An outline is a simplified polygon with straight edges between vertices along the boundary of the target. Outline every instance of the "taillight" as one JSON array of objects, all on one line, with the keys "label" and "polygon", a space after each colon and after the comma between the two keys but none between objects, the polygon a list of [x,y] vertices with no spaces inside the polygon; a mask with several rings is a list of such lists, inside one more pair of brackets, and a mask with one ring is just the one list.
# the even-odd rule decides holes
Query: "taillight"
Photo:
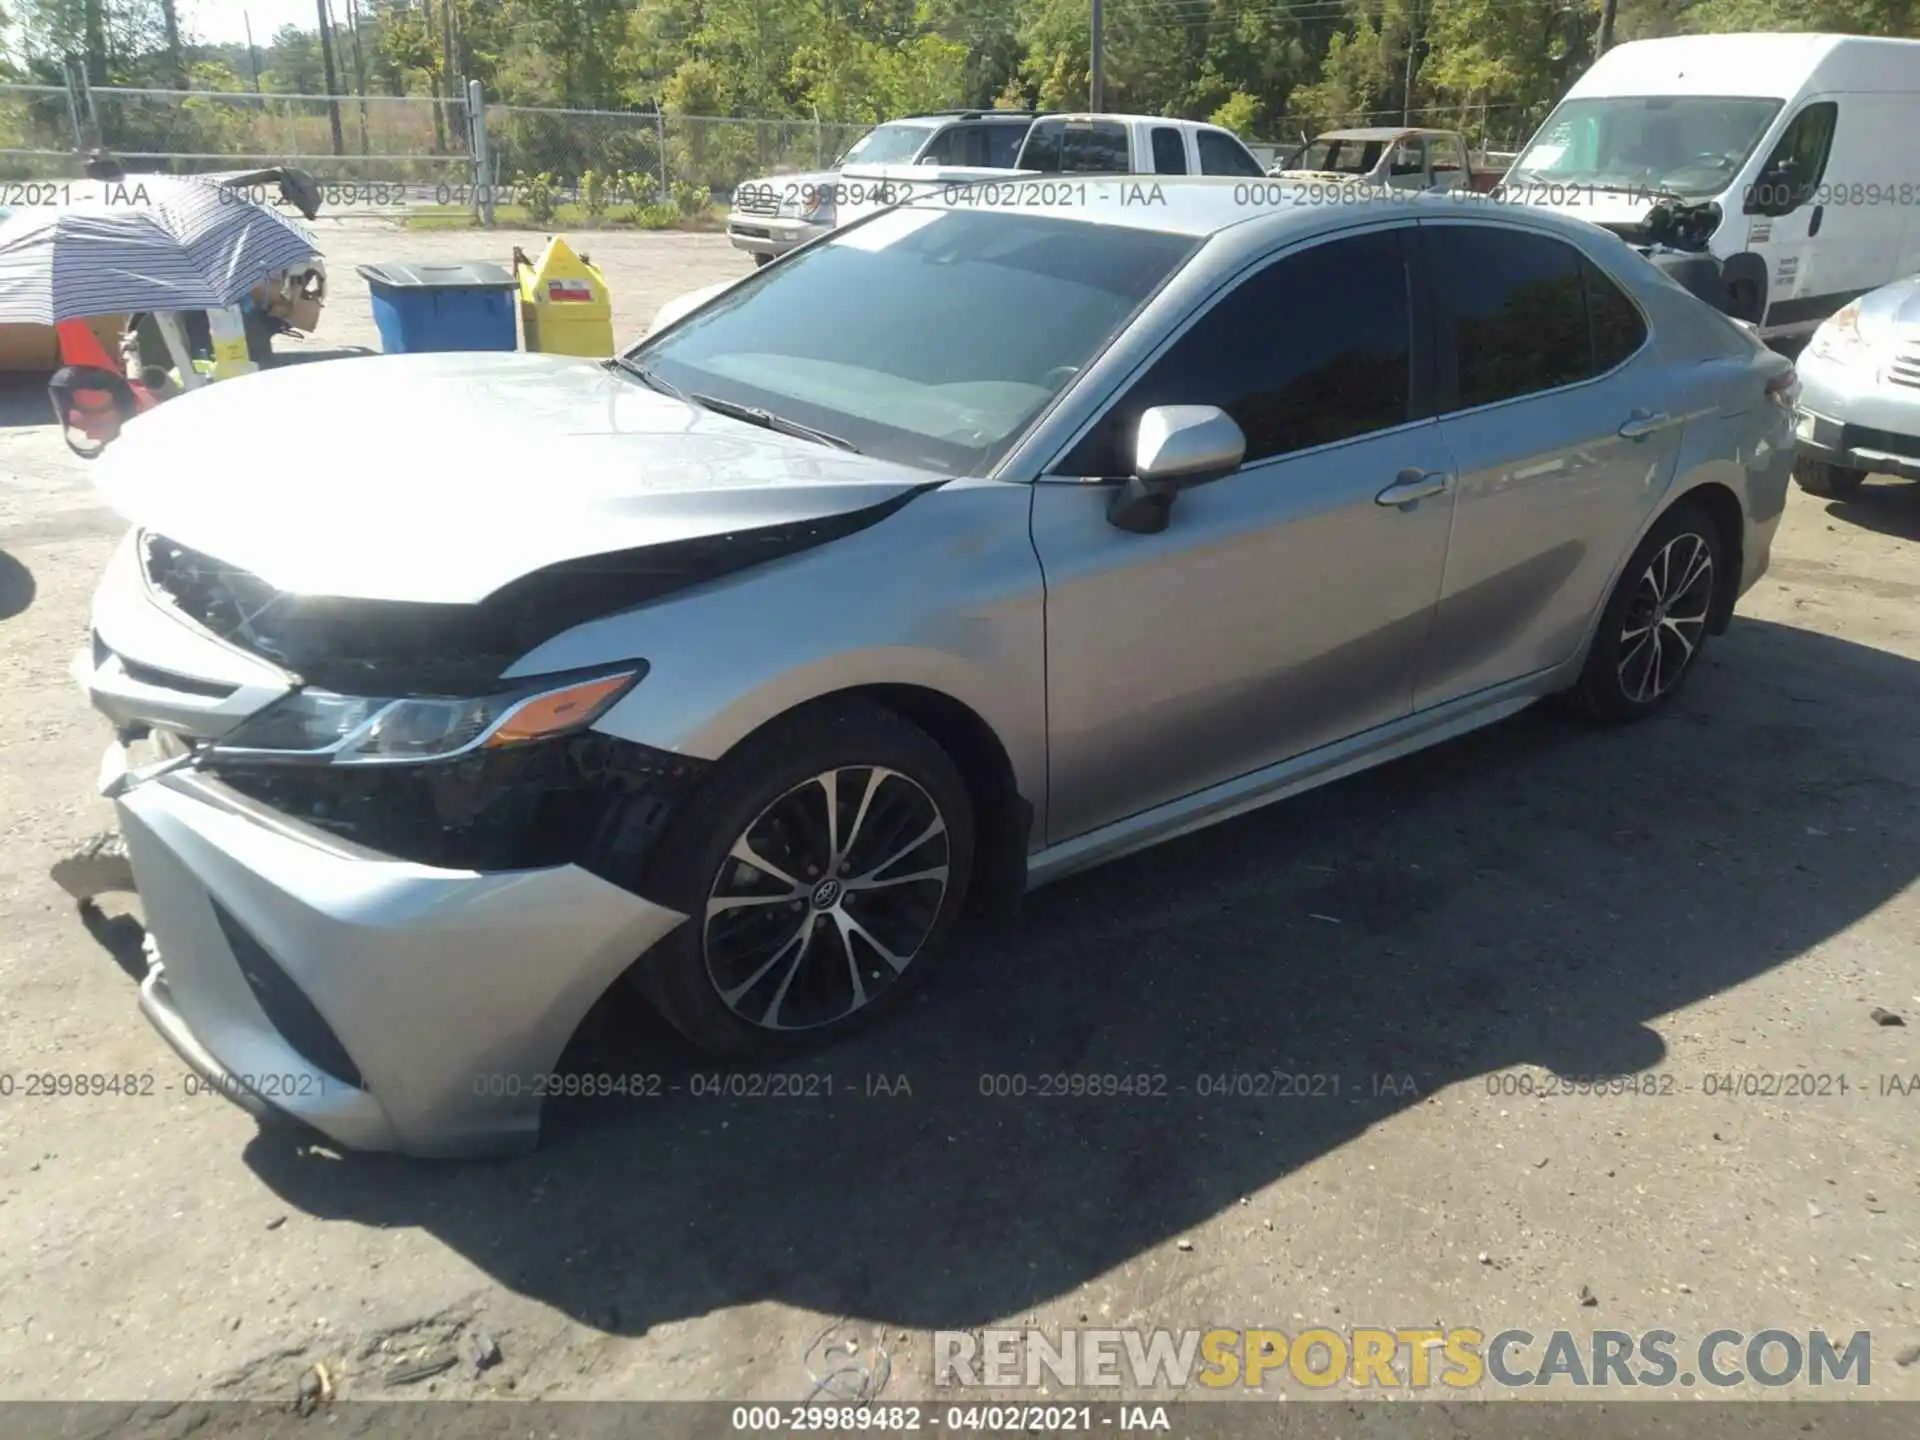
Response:
[{"label": "taillight", "polygon": [[1795,369],[1790,364],[1784,371],[1769,378],[1766,384],[1767,397],[1791,412],[1797,402],[1800,392],[1800,383]]}]

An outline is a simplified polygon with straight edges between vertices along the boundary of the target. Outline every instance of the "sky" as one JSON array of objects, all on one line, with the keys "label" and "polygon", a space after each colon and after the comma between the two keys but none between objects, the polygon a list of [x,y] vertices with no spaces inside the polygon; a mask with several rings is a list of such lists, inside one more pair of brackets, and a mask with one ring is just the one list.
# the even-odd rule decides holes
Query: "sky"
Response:
[{"label": "sky", "polygon": [[[196,38],[213,43],[246,43],[246,19],[250,18],[255,43],[264,47],[274,32],[289,23],[311,31],[316,25],[316,0],[189,0],[182,8],[189,30]],[[337,17],[344,8],[336,1],[335,12]]]}]

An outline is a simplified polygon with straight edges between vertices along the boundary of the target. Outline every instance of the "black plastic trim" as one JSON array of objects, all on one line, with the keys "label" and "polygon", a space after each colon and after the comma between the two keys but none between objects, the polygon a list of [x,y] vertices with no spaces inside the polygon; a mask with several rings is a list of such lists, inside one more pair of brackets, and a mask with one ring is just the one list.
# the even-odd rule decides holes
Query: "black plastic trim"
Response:
[{"label": "black plastic trim", "polygon": [[1768,307],[1763,328],[1799,324],[1811,321],[1823,321],[1844,306],[1869,293],[1873,287],[1864,287],[1783,301]]},{"label": "black plastic trim", "polygon": [[307,996],[258,939],[217,899],[210,899],[216,921],[252,994],[273,1027],[302,1058],[329,1076],[356,1089],[367,1089],[362,1075],[339,1038]]},{"label": "black plastic trim", "polygon": [[635,893],[658,838],[710,764],[592,730],[577,735],[499,750],[481,750],[450,761],[378,765],[293,765],[231,757],[210,750],[201,763],[205,772],[233,791],[280,816],[375,854],[445,869],[497,872],[575,864]]}]

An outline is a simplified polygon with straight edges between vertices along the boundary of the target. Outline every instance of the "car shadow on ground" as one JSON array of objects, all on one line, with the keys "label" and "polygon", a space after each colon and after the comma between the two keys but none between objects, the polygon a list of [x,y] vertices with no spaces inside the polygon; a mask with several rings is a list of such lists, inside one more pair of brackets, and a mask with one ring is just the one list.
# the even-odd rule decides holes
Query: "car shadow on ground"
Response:
[{"label": "car shadow on ground", "polygon": [[29,609],[35,599],[37,588],[33,573],[24,563],[4,551],[0,551],[0,621],[13,618]]},{"label": "car shadow on ground", "polygon": [[[1011,931],[958,952],[916,1003],[879,1030],[787,1072],[821,1076],[809,1098],[697,1096],[695,1062],[654,1025],[609,1005],[570,1063],[582,1071],[664,1071],[661,1095],[560,1106],[540,1153],[510,1162],[448,1166],[316,1152],[263,1133],[246,1156],[262,1180],[289,1202],[322,1217],[427,1229],[504,1285],[617,1333],[765,1299],[908,1326],[953,1329],[1027,1311],[1188,1230],[1444,1087],[1527,1064],[1570,1076],[1621,1076],[1660,1065],[1667,1051],[1649,1022],[1778,967],[1869,914],[1915,879],[1920,760],[1902,740],[1920,703],[1920,663],[1785,626],[1742,619],[1714,648],[1671,713],[1643,725],[1600,730],[1540,709],[1456,742],[1037,892]],[[1054,1098],[1058,1075],[1131,1079],[1134,1094]],[[1203,1093],[1264,1088],[1265,1098]]]},{"label": "car shadow on ground", "polygon": [[1829,516],[1847,524],[1908,541],[1920,541],[1920,484],[1903,480],[1885,481],[1870,480],[1849,498],[1830,502],[1824,509]]}]

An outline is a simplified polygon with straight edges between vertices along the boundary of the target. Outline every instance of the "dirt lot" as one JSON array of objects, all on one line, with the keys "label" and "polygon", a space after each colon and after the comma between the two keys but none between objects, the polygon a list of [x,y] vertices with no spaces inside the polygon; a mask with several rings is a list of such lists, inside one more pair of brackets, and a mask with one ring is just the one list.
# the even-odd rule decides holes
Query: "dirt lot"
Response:
[{"label": "dirt lot", "polygon": [[[892,1355],[888,1398],[928,1393],[930,1330],[996,1324],[1147,1326],[1672,1329],[1689,1345],[1713,1329],[1873,1332],[1873,1395],[1918,1398],[1920,1327],[1920,1098],[1883,1093],[1882,1076],[1920,1074],[1920,487],[1871,486],[1857,502],[1824,506],[1795,491],[1769,575],[1668,718],[1604,733],[1539,713],[1036,894],[1013,933],[961,956],[895,1024],[820,1061],[834,1097],[804,1101],[695,1098],[688,1056],[643,1015],[610,1006],[589,1046],[686,1084],[659,1099],[561,1107],[537,1156],[511,1163],[439,1167],[295,1149],[220,1101],[184,1096],[181,1067],[135,1012],[138,924],[127,914],[83,924],[46,869],[105,818],[90,789],[106,731],[66,677],[94,580],[117,534],[27,386],[12,395],[0,455],[0,1075],[14,1078],[0,1109],[0,1398],[288,1397],[313,1361],[326,1361],[343,1395],[804,1399],[811,1346],[839,1318]],[[745,269],[721,238],[656,234],[598,240],[628,335],[670,294]],[[535,235],[402,235],[361,222],[327,232],[337,291],[321,340],[373,344],[353,264],[378,257],[500,258]],[[1166,1095],[1098,1100],[988,1098],[996,1076],[1164,1073]],[[389,1371],[484,1329],[503,1361],[389,1390]],[[1848,1091],[1800,1100],[1705,1094],[1708,1075],[1844,1076]],[[1202,1098],[1207,1081],[1272,1070],[1337,1079],[1313,1098]],[[152,1074],[147,1096],[28,1098],[28,1075]],[[1509,1093],[1554,1077],[1641,1075],[1652,1094]],[[274,506],[271,456],[261,456],[261,504]],[[291,417],[287,444],[326,443]]]}]

